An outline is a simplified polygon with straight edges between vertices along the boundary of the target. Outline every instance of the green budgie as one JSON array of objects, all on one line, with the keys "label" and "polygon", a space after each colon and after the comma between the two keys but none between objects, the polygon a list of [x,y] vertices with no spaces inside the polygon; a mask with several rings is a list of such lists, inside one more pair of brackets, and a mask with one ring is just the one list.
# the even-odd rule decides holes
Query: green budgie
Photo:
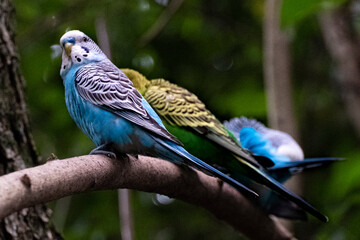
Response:
[{"label": "green budgie", "polygon": [[[142,75],[136,71],[129,69],[121,69],[152,107],[159,115],[168,131],[178,138],[184,145],[186,150],[202,159],[208,163],[227,173],[232,177],[245,185],[255,189],[261,195],[257,202],[267,213],[287,218],[303,219],[307,218],[304,210],[326,223],[329,219],[304,200],[295,194],[291,192],[276,180],[272,178],[266,168],[275,165],[272,161],[265,157],[257,156],[253,155],[248,151],[242,148],[236,139],[224,126],[205,106],[195,95],[184,89],[163,79],[156,79],[149,81]],[[261,193],[271,191],[278,195],[285,209],[277,209],[273,211],[267,204],[267,199],[262,199]]]}]

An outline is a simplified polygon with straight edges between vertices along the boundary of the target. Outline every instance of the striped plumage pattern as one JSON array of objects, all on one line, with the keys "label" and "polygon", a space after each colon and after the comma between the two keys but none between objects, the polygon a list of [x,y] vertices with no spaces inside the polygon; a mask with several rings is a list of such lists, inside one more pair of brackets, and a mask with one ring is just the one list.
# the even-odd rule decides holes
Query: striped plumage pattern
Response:
[{"label": "striped plumage pattern", "polygon": [[115,111],[124,110],[129,110],[134,111],[146,119],[150,119],[144,107],[141,104],[141,95],[133,86],[132,82],[120,71],[108,61],[101,61],[103,62],[90,63],[79,69],[76,75],[75,81],[77,89],[81,96],[97,105],[103,105],[108,107]]},{"label": "striped plumage pattern", "polygon": [[219,122],[211,112],[207,110],[204,104],[196,96],[185,89],[169,82],[163,79],[155,79],[150,81],[148,88],[144,95],[145,98],[154,109],[171,124],[181,126],[197,128],[205,128],[198,131],[207,131],[228,137],[230,136],[224,127],[221,122]]},{"label": "striped plumage pattern", "polygon": [[181,145],[179,141],[164,128],[159,125],[149,114],[142,104],[142,96],[133,86],[132,82],[114,65],[109,60],[105,61],[90,63],[84,66],[78,70],[75,80],[76,88],[81,97],[97,106],[99,106],[109,110],[117,114],[133,123],[142,127],[166,139]]}]

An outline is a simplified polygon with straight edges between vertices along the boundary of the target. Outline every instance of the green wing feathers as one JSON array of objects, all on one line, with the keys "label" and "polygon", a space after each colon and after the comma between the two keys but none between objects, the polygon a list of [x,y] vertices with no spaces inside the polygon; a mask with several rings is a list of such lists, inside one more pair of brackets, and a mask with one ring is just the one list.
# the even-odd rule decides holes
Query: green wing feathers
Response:
[{"label": "green wing feathers", "polygon": [[183,88],[169,82],[163,79],[156,79],[151,80],[145,93],[144,92],[144,97],[160,116],[167,121],[170,125],[190,128],[202,136],[205,137],[216,144],[249,162],[258,166],[258,164],[249,153],[244,150],[237,141],[235,137],[229,133],[229,132],[223,125],[210,111],[206,109],[204,103],[199,100],[196,95]]},{"label": "green wing feathers", "polygon": [[143,96],[159,115],[164,120],[170,125],[173,126],[187,128],[206,138],[210,141],[240,157],[256,165],[259,165],[248,152],[242,148],[240,144],[233,135],[232,136],[219,120],[206,108],[204,103],[198,99],[196,95],[183,88],[169,82],[163,79],[154,79],[150,81],[146,79],[143,75],[136,71],[131,69],[121,69],[130,79]]},{"label": "green wing feathers", "polygon": [[185,89],[169,82],[163,79],[155,79],[150,81],[150,83],[144,95],[145,98],[158,113],[171,124],[184,127],[201,128],[196,130],[199,131],[211,132],[228,137],[230,136],[222,124],[208,111],[203,103],[196,96]]}]

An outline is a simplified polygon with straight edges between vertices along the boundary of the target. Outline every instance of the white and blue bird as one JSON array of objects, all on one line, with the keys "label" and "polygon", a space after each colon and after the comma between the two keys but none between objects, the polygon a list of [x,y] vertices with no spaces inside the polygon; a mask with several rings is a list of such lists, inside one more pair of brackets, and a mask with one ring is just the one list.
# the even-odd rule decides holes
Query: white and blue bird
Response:
[{"label": "white and blue bird", "polygon": [[235,118],[228,121],[225,121],[224,124],[229,131],[231,131],[244,148],[248,150],[255,155],[263,156],[273,161],[273,165],[265,168],[270,172],[272,176],[280,182],[284,182],[294,174],[303,171],[304,169],[318,167],[332,163],[332,162],[342,160],[342,158],[334,158],[330,157],[318,158],[304,158],[304,152],[297,142],[288,134],[281,131],[268,128],[261,123],[254,119],[249,119],[245,117]]},{"label": "white and blue bird", "polygon": [[[268,128],[261,123],[254,119],[249,119],[245,117],[231,119],[224,122],[225,127],[234,135],[241,144],[242,147],[248,150],[254,155],[266,157],[272,161],[273,165],[264,166],[270,176],[277,180],[278,182],[283,183],[295,174],[300,172],[305,169],[318,167],[326,165],[336,161],[342,160],[342,158],[312,158],[308,159],[304,158],[304,154],[302,149],[296,141],[288,134],[281,131]],[[277,216],[293,219],[301,219],[305,220],[307,217],[304,211],[300,208],[281,196],[266,189],[253,186],[251,187],[261,195],[259,202],[268,212]]]},{"label": "white and blue bird", "polygon": [[258,196],[255,192],[213,167],[190,154],[183,148],[182,143],[167,131],[159,117],[133,85],[126,75],[109,60],[93,40],[80,31],[75,30],[64,33],[59,42],[62,48],[62,63],[60,72],[65,88],[65,98],[68,111],[80,129],[95,143],[96,147],[89,154],[104,154],[113,158],[120,153],[138,154],[157,157],[179,164],[184,164],[196,168],[221,179],[248,196]]}]

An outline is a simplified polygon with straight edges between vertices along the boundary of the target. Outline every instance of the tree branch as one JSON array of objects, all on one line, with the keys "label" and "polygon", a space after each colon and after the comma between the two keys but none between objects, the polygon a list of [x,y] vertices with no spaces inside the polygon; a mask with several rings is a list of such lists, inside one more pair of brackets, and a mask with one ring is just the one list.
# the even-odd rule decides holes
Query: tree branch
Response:
[{"label": "tree branch", "polygon": [[[276,129],[289,133],[294,139],[299,140],[298,126],[295,118],[291,74],[291,65],[290,40],[288,35],[281,27],[280,21],[281,15],[281,9],[283,4],[283,0],[266,0],[264,7],[265,16],[263,25],[264,29],[263,31],[264,35],[263,41],[264,53],[264,78],[266,89],[267,114],[270,127]],[[301,176],[298,175],[293,177],[286,182],[287,187],[297,193],[302,193],[302,183]],[[292,222],[288,221],[282,221],[284,225],[289,229],[293,228]]]},{"label": "tree branch", "polygon": [[131,156],[116,160],[98,155],[88,155],[61,160],[53,160],[43,165],[11,173],[0,177],[0,219],[14,212],[40,203],[47,202],[80,192],[121,188],[128,188],[142,191],[159,193],[203,207],[225,222],[252,239],[294,239],[290,233],[280,225],[272,220],[251,204],[235,189],[226,184],[222,184],[217,178],[211,177],[201,172],[176,165],[164,160],[141,156],[137,159]]}]

